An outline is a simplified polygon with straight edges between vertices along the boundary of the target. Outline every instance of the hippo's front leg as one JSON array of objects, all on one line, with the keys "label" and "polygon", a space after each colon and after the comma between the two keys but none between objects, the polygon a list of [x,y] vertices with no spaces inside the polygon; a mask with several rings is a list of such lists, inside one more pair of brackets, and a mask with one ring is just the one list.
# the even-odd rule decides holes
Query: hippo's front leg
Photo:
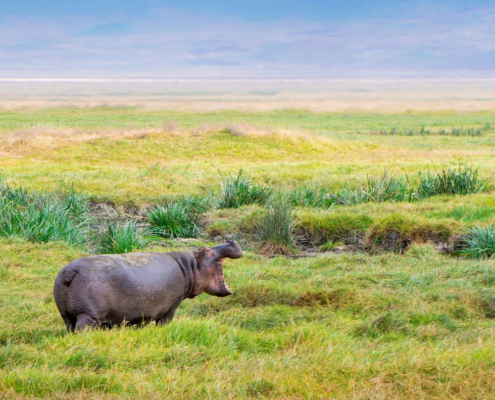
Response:
[{"label": "hippo's front leg", "polygon": [[172,320],[176,311],[177,307],[170,310],[160,318],[156,320],[156,324],[162,326]]}]

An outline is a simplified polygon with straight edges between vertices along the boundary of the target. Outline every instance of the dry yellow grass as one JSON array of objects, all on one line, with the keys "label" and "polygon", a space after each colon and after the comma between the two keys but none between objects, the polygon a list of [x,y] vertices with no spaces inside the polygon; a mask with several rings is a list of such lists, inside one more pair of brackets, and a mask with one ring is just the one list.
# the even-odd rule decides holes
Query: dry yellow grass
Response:
[{"label": "dry yellow grass", "polygon": [[275,137],[279,140],[285,138],[303,138],[310,141],[317,139],[315,135],[297,128],[289,129],[281,129],[262,127],[247,123],[234,124],[230,123],[203,123],[191,129],[182,128],[176,121],[166,121],[162,128],[153,127],[147,128],[112,128],[91,130],[69,126],[63,127],[51,124],[40,124],[22,128],[0,135],[0,155],[9,156],[33,154],[43,150],[52,150],[67,146],[76,145],[84,142],[94,144],[96,140],[104,139],[109,140],[137,140],[152,136],[159,140],[164,140],[181,138],[188,142],[198,137],[223,132],[235,136],[249,136],[254,138]]}]

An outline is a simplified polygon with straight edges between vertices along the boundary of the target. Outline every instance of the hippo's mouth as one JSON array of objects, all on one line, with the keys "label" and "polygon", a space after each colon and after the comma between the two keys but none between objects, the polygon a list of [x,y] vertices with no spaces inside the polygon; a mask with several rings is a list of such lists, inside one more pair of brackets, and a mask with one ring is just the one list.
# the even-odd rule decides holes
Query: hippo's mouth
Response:
[{"label": "hippo's mouth", "polygon": [[218,260],[217,265],[217,279],[216,277],[217,287],[218,287],[220,292],[222,292],[221,296],[226,296],[232,294],[231,289],[226,283],[225,280],[223,268],[223,264],[224,258],[222,258]]}]

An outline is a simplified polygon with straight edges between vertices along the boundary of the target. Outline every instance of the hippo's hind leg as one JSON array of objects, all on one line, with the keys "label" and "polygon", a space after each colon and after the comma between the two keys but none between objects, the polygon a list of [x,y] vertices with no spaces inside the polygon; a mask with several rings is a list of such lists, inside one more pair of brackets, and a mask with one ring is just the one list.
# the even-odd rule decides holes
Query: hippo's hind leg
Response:
[{"label": "hippo's hind leg", "polygon": [[77,321],[75,327],[76,330],[83,330],[87,327],[93,327],[98,326],[98,321],[89,315],[87,314],[79,314],[77,317]]},{"label": "hippo's hind leg", "polygon": [[76,320],[75,318],[67,317],[63,317],[63,319],[66,325],[67,329],[67,330],[69,333],[74,332],[76,325]]}]

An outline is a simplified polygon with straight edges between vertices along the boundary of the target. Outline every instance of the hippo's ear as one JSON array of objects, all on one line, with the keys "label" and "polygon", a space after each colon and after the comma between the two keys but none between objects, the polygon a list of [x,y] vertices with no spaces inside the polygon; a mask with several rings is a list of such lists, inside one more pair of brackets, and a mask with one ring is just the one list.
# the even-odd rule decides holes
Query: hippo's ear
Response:
[{"label": "hippo's ear", "polygon": [[198,264],[203,260],[209,256],[210,258],[211,256],[211,250],[207,247],[201,247],[197,251],[193,253],[196,259]]}]

